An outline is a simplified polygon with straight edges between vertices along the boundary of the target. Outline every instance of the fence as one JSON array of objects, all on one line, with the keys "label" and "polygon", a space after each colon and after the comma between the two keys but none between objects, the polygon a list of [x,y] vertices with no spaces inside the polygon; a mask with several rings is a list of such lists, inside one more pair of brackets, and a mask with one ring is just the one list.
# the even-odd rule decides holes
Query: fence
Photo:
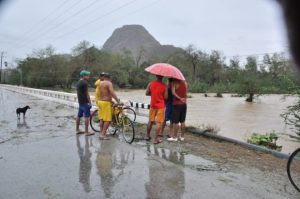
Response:
[{"label": "fence", "polygon": [[[47,100],[58,103],[66,105],[74,108],[78,108],[77,94],[64,92],[47,90],[30,88],[26,87],[1,84],[0,83],[0,87],[4,89],[28,95],[33,96]],[[136,112],[137,116],[137,120],[135,120],[139,123],[146,123],[148,119],[148,110],[150,106],[149,104],[145,104],[136,102],[129,101],[128,105],[134,108]],[[93,105],[92,110],[93,110],[97,109],[94,96],[91,96],[91,101]]]}]

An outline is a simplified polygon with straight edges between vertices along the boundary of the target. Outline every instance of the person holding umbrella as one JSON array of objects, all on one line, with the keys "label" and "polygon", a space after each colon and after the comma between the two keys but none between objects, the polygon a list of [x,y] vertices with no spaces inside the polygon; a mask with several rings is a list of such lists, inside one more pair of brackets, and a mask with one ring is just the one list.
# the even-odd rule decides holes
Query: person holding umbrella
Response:
[{"label": "person holding umbrella", "polygon": [[[186,90],[180,82],[185,82],[185,78],[179,69],[172,65],[167,63],[155,63],[144,70],[150,73],[156,75],[157,79],[156,81],[152,81],[148,86],[146,91],[146,95],[150,95],[151,99],[149,115],[149,123],[148,121],[146,140],[150,140],[150,133],[153,123],[156,122],[157,126],[154,141],[154,145],[162,141],[157,138],[161,130],[162,125],[164,121],[164,108],[165,102],[164,100],[168,98],[168,90],[162,80],[163,77],[167,77],[171,78],[176,79],[175,84],[172,83],[172,93],[175,98],[177,98],[173,100],[173,107],[179,103],[178,101],[184,101],[186,97]],[[180,121],[183,128],[184,126],[185,115],[184,117],[180,114],[179,115],[180,117],[178,122],[177,119],[178,115],[176,112],[176,119],[174,114],[174,123],[171,115],[171,122],[176,124],[177,129],[171,130],[175,132],[177,136],[178,126]],[[180,113],[181,111],[185,109],[180,107]],[[172,132],[172,139],[174,133]],[[182,135],[183,137],[184,131]],[[173,109],[172,114],[173,116]]]},{"label": "person holding umbrella", "polygon": [[185,126],[185,122],[187,110],[187,106],[186,102],[187,96],[187,90],[188,86],[186,82],[187,81],[179,80],[175,80],[172,85],[173,103],[171,117],[171,122],[173,126],[171,134],[172,137],[167,139],[169,141],[176,141],[178,140],[177,135],[179,128],[179,124],[180,122],[181,134],[179,139],[184,142]]},{"label": "person holding umbrella", "polygon": [[167,92],[166,85],[162,82],[163,76],[157,75],[156,76],[156,80],[150,82],[147,87],[146,91],[146,95],[151,97],[150,107],[149,114],[149,119],[147,127],[146,140],[149,141],[151,140],[150,134],[152,127],[153,124],[156,124],[155,134],[154,137],[153,144],[158,144],[162,142],[163,141],[158,139],[159,134],[161,131],[162,125],[164,121],[164,115],[165,99],[167,99]]}]

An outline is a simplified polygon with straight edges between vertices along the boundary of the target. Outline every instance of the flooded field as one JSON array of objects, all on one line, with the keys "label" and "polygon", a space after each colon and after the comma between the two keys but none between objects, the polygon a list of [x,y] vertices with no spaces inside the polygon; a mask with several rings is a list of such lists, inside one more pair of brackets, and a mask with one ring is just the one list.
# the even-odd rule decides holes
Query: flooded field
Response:
[{"label": "flooded field", "polygon": [[[213,96],[216,94],[209,94],[210,97],[206,97],[202,94],[191,94],[191,97],[188,102],[187,125],[198,127],[205,125],[209,125],[214,126],[220,130],[217,134],[236,139],[246,141],[249,136],[254,132],[263,134],[267,132],[275,131],[280,135],[280,139],[278,140],[278,144],[283,146],[282,152],[291,153],[295,148],[300,147],[300,143],[290,137],[289,134],[293,134],[289,128],[285,125],[284,120],[280,116],[285,110],[287,106],[291,105],[295,102],[296,98],[291,96],[287,97],[283,95],[264,95],[256,99],[254,103],[246,103],[245,98],[237,97],[231,97],[231,94],[227,94],[223,95],[223,98],[217,98]],[[135,101],[145,103],[150,103],[150,98],[145,95],[145,90],[136,90],[134,91],[118,91],[117,93],[122,99]]]}]

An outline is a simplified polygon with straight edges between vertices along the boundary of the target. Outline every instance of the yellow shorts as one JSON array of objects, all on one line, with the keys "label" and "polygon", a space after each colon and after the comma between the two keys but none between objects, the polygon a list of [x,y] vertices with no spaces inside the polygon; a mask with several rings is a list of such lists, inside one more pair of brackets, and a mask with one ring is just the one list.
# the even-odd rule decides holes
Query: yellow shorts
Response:
[{"label": "yellow shorts", "polygon": [[111,102],[105,101],[97,101],[98,109],[98,115],[99,119],[104,121],[106,122],[110,122],[112,118],[112,113]]},{"label": "yellow shorts", "polygon": [[149,113],[149,119],[151,122],[155,122],[162,123],[164,122],[164,109],[156,109],[150,108]]}]

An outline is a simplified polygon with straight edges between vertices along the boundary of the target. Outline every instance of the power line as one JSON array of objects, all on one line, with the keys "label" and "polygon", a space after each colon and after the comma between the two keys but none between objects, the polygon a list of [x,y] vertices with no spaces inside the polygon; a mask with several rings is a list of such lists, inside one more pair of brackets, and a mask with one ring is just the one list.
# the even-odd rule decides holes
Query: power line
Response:
[{"label": "power line", "polygon": [[35,30],[35,27],[37,27],[45,21],[52,15],[56,12],[57,12],[57,10],[61,9],[64,5],[65,4],[69,1],[71,0],[66,0],[64,1],[58,6],[54,9],[45,17],[37,23],[29,28],[29,29],[22,35],[26,37],[28,34],[34,30]]},{"label": "power line", "polygon": [[75,19],[73,18],[78,15],[93,5],[100,2],[98,1],[100,0],[96,0],[92,2],[82,9],[81,9],[72,15],[68,17],[59,23],[52,27],[48,29],[47,29],[41,33],[39,38],[36,39],[39,39],[45,36],[51,32],[52,31],[58,28],[66,22],[71,19]]},{"label": "power line", "polygon": [[59,39],[57,38],[62,38],[80,29],[81,28],[96,22],[97,21],[117,11],[132,4],[138,0],[133,0],[129,2],[124,4],[121,6],[117,7],[117,8],[110,11],[101,16],[94,19],[86,23],[81,25],[74,29],[68,32],[57,37],[55,38]]},{"label": "power line", "polygon": [[[133,11],[128,14],[124,15],[123,14],[120,18],[124,19],[126,17],[134,14],[140,11],[148,8],[154,5],[160,1],[161,1],[163,0],[158,0],[153,2],[149,4],[148,4],[145,6],[141,8],[137,9]],[[88,34],[86,33],[91,31],[89,31],[84,32],[83,34],[79,34],[79,36],[85,35]],[[103,29],[103,25],[101,28]],[[105,25],[107,25],[106,23]]]},{"label": "power line", "polygon": [[[49,24],[53,23],[59,18],[71,11],[72,9],[73,8],[81,2],[83,1],[81,0],[79,0],[77,1],[69,7],[68,8],[64,10],[64,12],[54,18],[49,22],[47,23]],[[38,29],[38,30],[32,33],[29,37],[33,38],[35,36],[39,35],[42,30],[43,32],[43,29]],[[29,42],[35,41],[37,39],[32,40],[28,41]]]}]

